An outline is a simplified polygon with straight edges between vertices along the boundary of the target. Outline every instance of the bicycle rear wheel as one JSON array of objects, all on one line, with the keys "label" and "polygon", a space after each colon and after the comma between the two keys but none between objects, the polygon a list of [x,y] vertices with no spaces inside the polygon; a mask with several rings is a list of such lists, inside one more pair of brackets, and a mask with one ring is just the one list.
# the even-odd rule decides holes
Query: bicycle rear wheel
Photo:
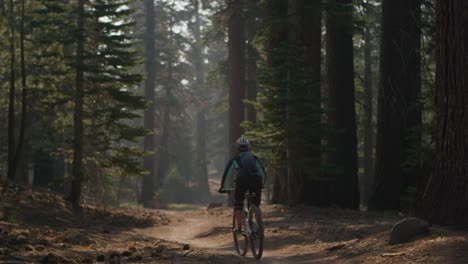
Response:
[{"label": "bicycle rear wheel", "polygon": [[233,218],[232,230],[234,241],[234,243],[236,250],[240,255],[245,256],[247,252],[248,246],[248,240],[245,234],[246,233],[241,232],[241,230],[237,230],[237,223],[234,211]]},{"label": "bicycle rear wheel", "polygon": [[253,210],[251,208],[249,216],[250,214],[249,224],[252,231],[252,233],[249,238],[250,242],[250,245],[253,257],[258,260],[262,257],[263,252],[264,232],[263,228],[263,224],[259,222]]}]

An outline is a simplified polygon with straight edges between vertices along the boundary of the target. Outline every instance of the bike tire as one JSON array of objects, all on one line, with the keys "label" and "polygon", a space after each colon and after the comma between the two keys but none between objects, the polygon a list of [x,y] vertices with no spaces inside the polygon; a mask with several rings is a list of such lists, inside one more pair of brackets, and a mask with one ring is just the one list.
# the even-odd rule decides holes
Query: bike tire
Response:
[{"label": "bike tire", "polygon": [[245,234],[237,233],[239,232],[235,231],[236,227],[237,227],[235,213],[233,215],[232,230],[234,242],[234,245],[236,250],[239,255],[244,256],[246,255],[248,248],[248,240]]},{"label": "bike tire", "polygon": [[262,257],[263,253],[264,236],[264,232],[260,232],[260,227],[262,224],[257,222],[257,220],[255,217],[255,222],[253,217],[251,217],[255,214],[251,210],[250,214],[251,218],[249,221],[250,226],[251,230],[257,230],[257,232],[250,235],[249,239],[251,251],[254,258],[254,259],[258,260]]}]

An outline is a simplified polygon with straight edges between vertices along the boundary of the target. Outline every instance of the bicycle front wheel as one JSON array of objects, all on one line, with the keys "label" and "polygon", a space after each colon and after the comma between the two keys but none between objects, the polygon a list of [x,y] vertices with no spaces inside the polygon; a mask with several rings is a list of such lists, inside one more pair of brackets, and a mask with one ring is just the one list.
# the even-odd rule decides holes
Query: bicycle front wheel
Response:
[{"label": "bicycle front wheel", "polygon": [[259,222],[257,218],[255,213],[253,211],[255,210],[250,209],[250,214],[249,224],[252,231],[252,233],[249,238],[250,242],[250,245],[253,257],[257,260],[261,258],[263,253],[263,249],[264,235],[263,224]]},{"label": "bicycle front wheel", "polygon": [[235,215],[235,211],[233,215],[232,230],[234,241],[234,245],[236,249],[236,250],[241,256],[245,256],[247,252],[248,246],[248,240],[245,234],[242,230],[238,230],[237,227],[237,223]]}]

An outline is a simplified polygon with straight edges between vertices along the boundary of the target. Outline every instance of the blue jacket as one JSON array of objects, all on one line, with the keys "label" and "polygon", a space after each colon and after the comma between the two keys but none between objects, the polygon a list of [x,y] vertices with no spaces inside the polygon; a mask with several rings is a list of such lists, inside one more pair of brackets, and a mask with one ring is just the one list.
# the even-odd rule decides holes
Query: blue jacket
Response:
[{"label": "blue jacket", "polygon": [[[243,155],[252,155],[251,151],[244,151],[246,152],[241,152],[231,159],[228,162],[224,171],[219,192],[221,193],[225,193],[229,191],[235,191],[235,184],[238,174],[240,167],[239,161]],[[266,172],[261,162],[257,157],[253,155],[255,159],[256,174],[262,177],[263,187],[264,187],[266,180]]]}]

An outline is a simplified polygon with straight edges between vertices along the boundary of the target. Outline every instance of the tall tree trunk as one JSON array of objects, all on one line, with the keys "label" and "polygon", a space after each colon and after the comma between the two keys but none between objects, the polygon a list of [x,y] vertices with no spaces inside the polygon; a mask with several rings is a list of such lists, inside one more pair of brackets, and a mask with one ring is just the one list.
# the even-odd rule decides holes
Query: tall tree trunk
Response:
[{"label": "tall tree trunk", "polygon": [[378,113],[376,148],[375,185],[370,199],[369,208],[379,210],[400,208],[400,196],[403,188],[410,182],[415,182],[417,171],[403,168],[409,163],[418,163],[410,158],[410,152],[419,148],[421,133],[420,129],[421,121],[421,113],[418,101],[421,87],[420,50],[420,24],[421,0],[384,0],[382,7],[382,32]]},{"label": "tall tree trunk", "polygon": [[170,128],[170,107],[168,103],[165,107],[163,117],[162,132],[160,140],[160,148],[157,155],[158,156],[157,169],[157,179],[156,186],[159,190],[164,184],[164,181],[170,165],[168,142],[169,138]]},{"label": "tall tree trunk", "polygon": [[74,136],[73,159],[73,176],[70,195],[68,198],[75,208],[79,206],[82,190],[82,186],[84,178],[83,157],[83,111],[84,87],[84,67],[83,63],[84,59],[84,42],[85,38],[84,33],[84,23],[85,15],[84,4],[85,0],[78,0],[77,17],[77,37],[76,60],[75,94],[74,127]]},{"label": "tall tree trunk", "polygon": [[[60,178],[64,181],[63,188],[64,195],[68,197],[71,193],[71,181],[66,180],[66,176],[69,172],[71,167],[72,173],[73,176],[73,166],[68,165],[66,161],[66,154],[62,153],[57,157],[63,162],[63,173]],[[52,169],[49,171],[48,165],[43,166],[36,164],[34,166],[41,170],[44,178],[41,182],[47,186],[48,184],[54,178],[50,178],[54,175],[44,175],[54,170]],[[73,58],[75,48],[74,47],[73,43],[63,43],[62,50],[64,58]],[[62,91],[73,91],[73,79],[67,78],[67,80],[62,82],[59,87]],[[59,105],[56,114],[55,112],[56,117],[63,115],[65,116],[67,112],[67,107],[64,105]],[[65,133],[61,133],[60,138],[60,143],[59,147],[63,148],[67,148],[67,136]],[[41,155],[41,159],[45,159],[49,163],[52,158],[49,152],[44,156]],[[74,15],[71,11],[67,14],[67,18],[71,21],[74,19]],[[64,3],[70,4],[69,0]],[[72,63],[71,59],[70,59],[69,63]],[[35,115],[35,113],[31,113],[31,115]],[[43,151],[41,148],[41,152]]]},{"label": "tall tree trunk", "polygon": [[289,27],[288,36],[288,69],[287,76],[288,82],[287,86],[286,119],[286,134],[287,142],[286,146],[287,164],[287,176],[286,180],[287,190],[288,204],[295,204],[299,203],[302,196],[303,189],[301,188],[304,184],[303,179],[304,169],[302,165],[300,146],[301,141],[297,138],[297,134],[300,124],[296,121],[297,116],[301,114],[296,107],[303,102],[299,101],[304,97],[300,94],[306,88],[302,86],[302,68],[303,64],[301,59],[303,55],[302,52],[302,40],[301,35],[302,29],[301,25],[302,21],[301,10],[304,8],[303,1],[297,0],[288,0],[288,23]]},{"label": "tall tree trunk", "polygon": [[202,47],[202,42],[200,28],[201,30],[201,24],[199,14],[199,0],[195,0],[195,24],[194,31],[195,37],[194,56],[195,70],[197,81],[196,83],[200,102],[196,116],[196,149],[195,153],[196,157],[195,168],[198,191],[202,200],[209,194],[208,176],[206,153],[206,109],[205,101],[206,99],[206,91],[204,85],[204,69]]},{"label": "tall tree trunk", "polygon": [[33,184],[40,187],[47,188],[49,184],[53,179],[53,169],[51,165],[53,161],[52,162],[52,157],[47,153],[41,149],[37,151],[37,157],[34,157],[35,162],[34,167],[34,179]]},{"label": "tall tree trunk", "polygon": [[[165,91],[166,101],[165,105],[163,105],[163,118],[161,130],[160,147],[157,154],[157,169],[156,174],[157,176],[156,189],[160,189],[164,184],[167,172],[168,172],[170,163],[169,152],[169,146],[168,148],[171,122],[170,116],[171,110],[172,88],[172,84],[176,81],[173,78],[173,72],[174,68],[172,59],[173,57],[171,54],[168,59],[167,68],[167,74],[168,84],[164,87]],[[172,18],[169,18],[169,40],[172,46],[173,45],[174,37],[172,29],[174,25]]]},{"label": "tall tree trunk", "polygon": [[[246,54],[247,54],[246,74],[247,84],[247,92],[246,96],[249,101],[256,102],[257,98],[257,62],[258,54],[256,49],[254,45],[255,35],[256,37],[257,0],[246,0],[247,14],[246,32],[247,40],[248,41]],[[257,118],[257,114],[256,110],[254,106],[250,104],[246,105],[247,110],[246,112],[247,116],[246,119],[252,123],[256,123]]]},{"label": "tall tree trunk", "polygon": [[302,0],[304,7],[300,10],[302,13],[302,20],[301,29],[302,27],[303,40],[304,78],[305,89],[304,90],[304,97],[307,101],[305,112],[309,112],[306,125],[307,135],[304,139],[304,162],[306,170],[304,174],[304,183],[302,186],[302,201],[309,204],[316,205],[321,205],[320,193],[320,189],[321,184],[318,180],[321,176],[322,161],[321,134],[321,116],[322,110],[321,105],[322,101],[321,90],[321,45],[322,23],[322,0]]},{"label": "tall tree trunk", "polygon": [[120,205],[120,204],[122,197],[124,184],[126,180],[126,176],[127,175],[123,174],[119,176],[119,181],[117,190],[116,195],[117,204]]},{"label": "tall tree trunk", "polygon": [[357,169],[357,147],[355,110],[353,48],[353,39],[352,0],[328,0],[328,10],[326,18],[327,35],[326,44],[327,55],[326,59],[327,71],[326,83],[328,91],[329,103],[329,108],[328,119],[330,128],[334,129],[334,134],[329,142],[333,150],[329,154],[329,164],[335,167],[333,184],[331,200],[341,207],[348,208],[357,208],[359,205],[359,195]]},{"label": "tall tree trunk", "polygon": [[196,154],[196,168],[197,186],[199,194],[202,199],[209,193],[208,178],[207,166],[206,153],[206,128],[205,111],[203,108],[198,110],[198,112],[196,115],[196,139],[197,143]]},{"label": "tall tree trunk", "polygon": [[228,57],[230,69],[229,109],[229,143],[231,156],[236,152],[236,147],[235,142],[243,133],[243,129],[240,122],[244,121],[244,105],[243,101],[245,92],[245,39],[243,17],[242,13],[243,5],[241,0],[229,0],[228,3],[230,13],[228,29]]},{"label": "tall tree trunk", "polygon": [[25,0],[21,0],[21,14],[20,37],[20,51],[21,69],[22,91],[22,112],[20,128],[20,132],[19,136],[18,143],[15,154],[14,162],[15,172],[21,164],[26,167],[21,171],[24,173],[16,175],[18,182],[27,182],[27,175],[29,170],[27,162],[25,162],[25,154],[23,149],[25,144],[26,121],[27,115],[27,92],[28,92],[26,80],[25,55],[24,43],[25,39],[25,30],[24,26],[25,14]]},{"label": "tall tree trunk", "polygon": [[[145,68],[147,77],[145,81],[145,94],[146,98],[150,103],[150,105],[145,112],[144,119],[144,127],[150,131],[151,133],[144,138],[144,150],[146,151],[155,152],[155,138],[154,140],[155,122],[154,118],[155,112],[155,58],[156,54],[155,47],[155,19],[154,0],[145,0],[145,17],[146,29],[144,42],[145,50]],[[145,206],[152,200],[155,189],[155,167],[154,165],[155,155],[154,153],[144,157],[143,168],[150,173],[144,176],[142,183],[142,190],[140,198],[140,202]]]},{"label": "tall tree trunk", "polygon": [[367,204],[372,185],[374,164],[373,152],[374,148],[374,137],[372,121],[373,117],[373,97],[374,99],[373,88],[372,59],[371,54],[373,47],[372,38],[370,30],[371,25],[368,25],[364,30],[364,39],[365,43],[364,48],[364,61],[365,65],[364,74],[364,112],[363,116],[364,130],[364,171],[362,179],[361,197],[362,197],[361,201],[363,204]]},{"label": "tall tree trunk", "polygon": [[13,181],[15,177],[15,165],[14,161],[15,151],[15,140],[14,136],[15,124],[15,84],[16,80],[15,67],[16,62],[15,53],[15,28],[14,9],[14,5],[13,0],[10,0],[9,4],[10,14],[10,77],[9,100],[8,125],[8,178]]},{"label": "tall tree trunk", "polygon": [[456,0],[450,1],[438,0],[436,4],[437,21],[436,84],[436,125],[437,129],[436,142],[436,157],[434,167],[423,198],[427,216],[431,222],[438,224],[461,225],[468,223],[468,94],[467,84],[468,68],[468,62],[466,58],[468,43],[468,18],[465,14],[468,10],[468,3],[463,0]]},{"label": "tall tree trunk", "polygon": [[[303,202],[317,203],[316,194],[320,168],[321,151],[320,146],[320,102],[320,86],[321,12],[321,0],[306,1],[302,0],[289,0],[289,22],[288,75],[287,127],[288,155],[288,198],[290,204],[295,204]],[[310,195],[310,189],[314,189],[314,195]]]},{"label": "tall tree trunk", "polygon": [[[285,97],[285,80],[287,77],[286,71],[284,71],[287,58],[288,29],[287,24],[288,6],[288,2],[283,0],[273,0],[265,2],[265,21],[268,27],[268,38],[266,42],[267,62],[267,69],[272,77],[269,81],[268,85],[278,87],[279,97]],[[287,171],[285,162],[286,158],[286,153],[285,148],[275,150],[274,154],[275,158],[273,165],[274,170],[273,177],[274,177],[271,203],[283,203],[288,200],[287,185]],[[284,113],[286,112],[286,105],[277,105],[279,112]]]}]

